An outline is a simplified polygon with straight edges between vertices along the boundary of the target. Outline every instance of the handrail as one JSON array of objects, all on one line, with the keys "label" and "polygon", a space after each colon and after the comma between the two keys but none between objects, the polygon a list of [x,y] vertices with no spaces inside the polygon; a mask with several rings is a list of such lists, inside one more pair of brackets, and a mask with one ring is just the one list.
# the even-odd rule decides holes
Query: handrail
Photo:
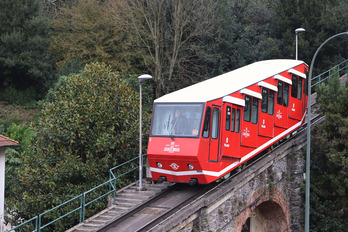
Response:
[{"label": "handrail", "polygon": [[[139,167],[137,162],[138,156],[117,166],[110,169],[109,172],[109,180],[65,202],[23,223],[7,231],[8,232],[14,231],[18,229],[24,229],[24,226],[32,226],[31,230],[34,232],[40,232],[41,230],[46,228],[54,223],[59,221],[78,211],[79,211],[79,223],[85,222],[86,212],[86,207],[112,194],[113,196],[113,203],[115,206],[116,200],[116,193],[117,185],[116,187],[117,180],[138,169]],[[70,211],[59,217],[43,224],[42,220],[44,216],[65,206],[71,203],[76,203],[77,201],[78,207],[72,208],[74,209],[69,208]],[[105,186],[109,186],[108,191],[104,192],[100,195],[90,200],[91,201],[86,201],[87,195],[91,194],[91,193],[104,187]],[[114,172],[130,164],[135,162],[132,168],[127,168],[126,171],[116,176]],[[35,225],[29,223],[33,222],[35,219]],[[147,156],[145,154],[143,157]]]},{"label": "handrail", "polygon": [[[328,79],[333,73],[338,72],[340,76],[343,73],[348,73],[348,59],[346,60],[342,62],[330,69],[320,74],[313,78],[312,79],[312,83],[311,87],[318,85]],[[341,71],[346,70],[343,72]]]},{"label": "handrail", "polygon": [[[136,157],[119,165],[110,169],[109,172],[109,180],[84,193],[69,200],[56,207],[41,214],[7,231],[10,232],[21,228],[26,225],[35,220],[35,228],[34,232],[39,232],[43,229],[52,224],[66,217],[79,210],[80,210],[80,217],[79,221],[80,223],[85,220],[86,212],[86,207],[99,200],[107,196],[112,193],[113,195],[113,203],[115,206],[116,200],[116,182],[117,180],[138,169],[140,167],[137,165],[132,168],[126,170],[127,171],[117,176],[113,173],[118,169],[139,159]],[[47,223],[41,226],[43,216],[66,205],[71,202],[80,198],[80,206],[68,212],[62,216]],[[333,72],[337,70],[340,75],[342,70],[346,70],[345,73],[348,73],[348,59],[328,70],[320,74],[312,79],[312,87],[321,83],[327,79],[331,76]],[[95,198],[88,202],[86,202],[86,196],[90,193],[109,184],[109,189],[107,192],[96,198]],[[143,155],[144,158],[147,155]]]}]

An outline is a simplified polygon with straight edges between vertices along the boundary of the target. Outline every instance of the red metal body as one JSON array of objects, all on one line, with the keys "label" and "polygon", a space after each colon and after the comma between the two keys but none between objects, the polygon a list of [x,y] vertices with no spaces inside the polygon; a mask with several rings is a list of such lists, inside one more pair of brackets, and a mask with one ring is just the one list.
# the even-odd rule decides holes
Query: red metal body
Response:
[{"label": "red metal body", "polygon": [[153,181],[164,180],[172,182],[183,182],[188,183],[192,180],[196,180],[201,184],[206,184],[214,181],[224,176],[243,163],[255,156],[281,139],[298,129],[305,121],[307,102],[307,73],[308,67],[304,62],[295,60],[270,60],[255,63],[164,96],[155,100],[151,129],[148,147],[148,158]]}]

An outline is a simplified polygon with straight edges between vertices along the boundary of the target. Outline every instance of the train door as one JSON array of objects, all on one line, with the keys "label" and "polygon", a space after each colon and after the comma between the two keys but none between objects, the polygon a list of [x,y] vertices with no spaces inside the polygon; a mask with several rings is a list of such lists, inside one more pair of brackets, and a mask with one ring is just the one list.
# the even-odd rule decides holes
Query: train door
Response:
[{"label": "train door", "polygon": [[220,119],[220,115],[221,107],[219,106],[214,105],[212,109],[211,122],[211,133],[209,147],[209,161],[213,161],[217,162],[218,161],[219,151],[219,145],[220,141],[219,137]]},{"label": "train door", "polygon": [[259,99],[255,97],[253,97],[246,95],[245,98],[245,105],[243,115],[243,120],[241,132],[241,145],[252,147],[256,148],[258,143],[258,123],[259,103]]},{"label": "train door", "polygon": [[303,86],[303,82],[302,78],[296,75],[292,75],[292,79],[291,94],[289,112],[289,117],[297,120],[301,120],[302,116],[303,108],[303,103],[302,98],[303,98],[302,94]]},{"label": "train door", "polygon": [[274,135],[274,106],[275,92],[267,88],[263,87],[262,90],[261,110],[260,113],[259,125],[258,132],[259,130],[259,135],[267,137],[273,137]]},{"label": "train door", "polygon": [[222,146],[221,150],[222,156],[230,157],[239,158],[241,157],[240,152],[240,125],[241,107],[239,106],[234,105],[230,103],[225,103],[224,106],[224,125],[222,129],[223,130],[222,135]]},{"label": "train door", "polygon": [[283,128],[287,128],[288,124],[288,115],[289,95],[289,83],[284,82],[280,80],[278,80],[278,87],[277,98],[275,106],[275,113],[274,122],[275,126],[277,126]]}]

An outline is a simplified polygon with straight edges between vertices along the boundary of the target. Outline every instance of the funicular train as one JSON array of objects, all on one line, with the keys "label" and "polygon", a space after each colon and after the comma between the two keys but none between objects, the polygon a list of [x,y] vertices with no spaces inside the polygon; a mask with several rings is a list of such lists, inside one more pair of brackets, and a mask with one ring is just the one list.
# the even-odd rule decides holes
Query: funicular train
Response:
[{"label": "funicular train", "polygon": [[304,123],[306,114],[308,92],[307,79],[308,66],[302,61],[296,60],[272,60],[260,61],[193,85],[160,97],[154,101],[153,113],[148,148],[148,159],[153,181],[164,181],[197,184],[208,184],[226,175],[243,163],[256,156],[276,142],[297,130]]}]

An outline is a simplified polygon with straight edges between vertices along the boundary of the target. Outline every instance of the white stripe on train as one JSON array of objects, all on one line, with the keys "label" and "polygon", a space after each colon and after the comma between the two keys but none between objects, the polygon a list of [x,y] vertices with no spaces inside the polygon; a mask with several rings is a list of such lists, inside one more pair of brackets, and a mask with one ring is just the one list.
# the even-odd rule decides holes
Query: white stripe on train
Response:
[{"label": "white stripe on train", "polygon": [[237,161],[218,172],[204,170],[196,171],[184,171],[176,172],[174,171],[150,167],[151,172],[155,172],[165,174],[176,176],[180,176],[203,175],[218,177],[231,170],[238,165],[244,162],[252,157],[257,153],[261,151],[288,134],[300,127],[306,115],[306,113],[305,113],[301,121],[297,123],[293,126],[272,139],[259,147],[241,158],[240,162],[237,162]]}]

